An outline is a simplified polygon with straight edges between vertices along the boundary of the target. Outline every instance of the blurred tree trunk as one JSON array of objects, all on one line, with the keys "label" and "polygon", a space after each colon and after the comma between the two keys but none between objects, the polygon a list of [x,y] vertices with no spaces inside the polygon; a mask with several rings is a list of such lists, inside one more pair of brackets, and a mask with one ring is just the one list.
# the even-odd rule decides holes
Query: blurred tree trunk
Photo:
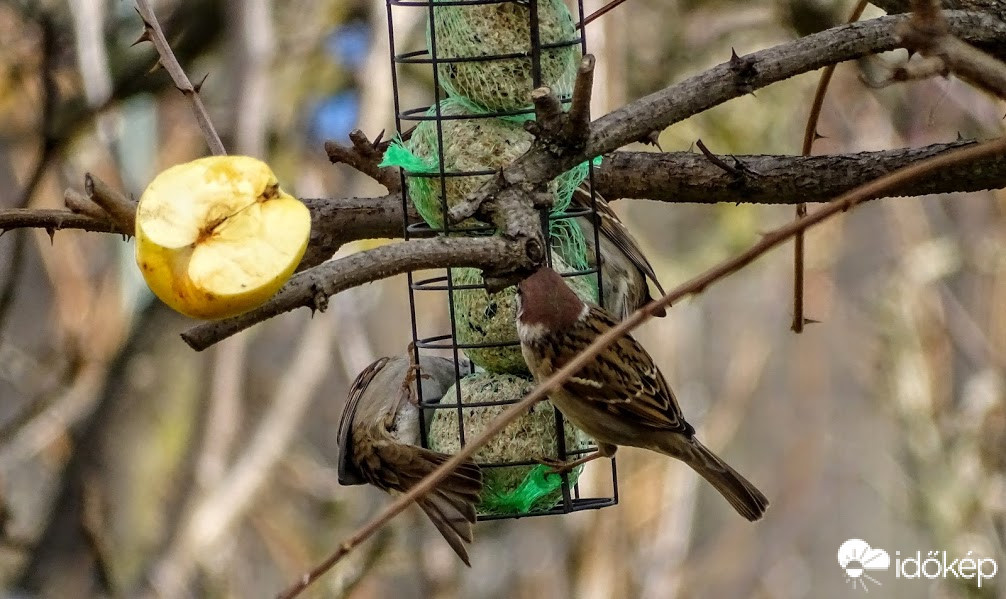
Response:
[{"label": "blurred tree trunk", "polygon": [[143,571],[170,531],[190,478],[189,458],[197,430],[203,394],[204,360],[180,341],[177,332],[187,320],[157,302],[147,309],[134,329],[139,332],[123,347],[97,409],[72,440],[76,450],[63,478],[63,484],[47,528],[34,549],[18,587],[48,597],[124,596],[145,576]]}]

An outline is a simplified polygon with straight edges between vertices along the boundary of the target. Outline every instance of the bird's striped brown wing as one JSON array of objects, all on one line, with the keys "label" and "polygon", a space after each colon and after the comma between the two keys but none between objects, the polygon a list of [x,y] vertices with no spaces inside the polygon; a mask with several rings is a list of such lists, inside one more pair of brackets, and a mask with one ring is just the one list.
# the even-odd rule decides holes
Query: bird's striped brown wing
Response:
[{"label": "bird's striped brown wing", "polygon": [[[663,376],[647,352],[631,336],[622,336],[613,346],[592,359],[568,381],[564,385],[564,390],[582,400],[594,402],[622,421],[644,427],[693,435],[694,429],[684,419],[679,406]],[[562,333],[559,342],[554,345],[557,354],[552,361],[558,369],[570,361],[592,341],[615,325],[612,315],[593,305],[588,318],[581,320],[571,329]]]},{"label": "bird's striped brown wing", "polygon": [[339,422],[337,437],[339,451],[338,474],[338,479],[341,485],[358,485],[367,483],[356,464],[353,462],[352,431],[355,415],[362,396],[370,383],[376,375],[389,361],[389,357],[383,357],[376,360],[359,373],[352,385]]},{"label": "bird's striped brown wing", "polygon": [[[596,207],[600,217],[600,232],[619,248],[644,275],[651,280],[662,296],[665,292],[657,279],[656,274],[651,264],[634,238],[604,198],[595,193]],[[575,190],[573,197],[573,203],[580,207],[591,208],[591,196],[588,190],[581,186]]]}]

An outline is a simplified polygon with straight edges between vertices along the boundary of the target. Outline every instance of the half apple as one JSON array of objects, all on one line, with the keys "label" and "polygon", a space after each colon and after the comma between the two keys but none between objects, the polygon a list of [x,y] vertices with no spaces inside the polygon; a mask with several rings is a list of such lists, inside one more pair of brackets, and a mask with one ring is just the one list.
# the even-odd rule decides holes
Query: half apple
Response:
[{"label": "half apple", "polygon": [[219,319],[246,312],[266,302],[293,273],[304,254],[310,235],[310,212],[300,201],[282,191],[270,167],[257,159],[241,156],[214,156],[171,167],[159,174],[141,195],[136,216],[136,259],[146,283],[157,297],[180,313],[200,319]]}]

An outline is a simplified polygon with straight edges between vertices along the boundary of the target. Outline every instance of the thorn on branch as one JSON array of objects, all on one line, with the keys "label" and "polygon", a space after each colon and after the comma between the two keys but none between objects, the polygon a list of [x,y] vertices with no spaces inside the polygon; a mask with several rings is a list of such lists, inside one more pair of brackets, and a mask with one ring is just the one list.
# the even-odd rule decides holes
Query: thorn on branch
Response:
[{"label": "thorn on branch", "polygon": [[710,151],[700,138],[695,144],[706,158],[713,164],[731,175],[738,180],[742,180],[749,175],[761,176],[760,174],[746,166],[745,164],[735,157],[731,157],[734,163],[732,166],[721,158]]},{"label": "thorn on branch", "polygon": [[644,144],[654,146],[663,151],[663,150],[659,142],[659,136],[662,131],[655,130],[650,132],[646,135],[638,140],[637,141]]},{"label": "thorn on branch", "polygon": [[329,296],[319,284],[313,283],[311,287],[312,297],[311,311],[313,316],[315,312],[324,312],[327,310],[329,303]]},{"label": "thorn on branch", "polygon": [[150,36],[149,30],[145,27],[143,32],[139,36],[129,47],[134,47],[142,43],[147,42],[151,42],[152,40]]},{"label": "thorn on branch", "polygon": [[194,93],[200,93],[203,85],[208,78],[209,72],[207,72],[199,82],[193,86]]},{"label": "thorn on branch", "polygon": [[730,69],[734,73],[739,88],[745,93],[752,93],[754,89],[749,80],[755,78],[758,74],[755,64],[755,60],[750,57],[740,57],[732,47],[729,63]]},{"label": "thorn on branch", "polygon": [[198,93],[199,88],[193,86],[171,49],[150,5],[149,0],[136,0],[134,7],[140,17],[147,35],[154,46],[159,58],[151,72],[161,65],[166,70],[177,88],[189,99],[199,127],[212,154],[217,155],[225,155],[226,151],[213,125]]}]

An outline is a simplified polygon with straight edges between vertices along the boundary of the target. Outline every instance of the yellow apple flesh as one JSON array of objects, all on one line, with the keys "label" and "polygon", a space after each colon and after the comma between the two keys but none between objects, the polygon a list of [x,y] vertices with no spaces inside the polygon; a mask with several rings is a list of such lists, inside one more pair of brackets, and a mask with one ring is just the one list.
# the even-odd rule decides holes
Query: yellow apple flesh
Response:
[{"label": "yellow apple flesh", "polygon": [[136,216],[136,259],[146,283],[157,297],[180,313],[200,319],[218,319],[246,312],[266,302],[293,273],[304,254],[310,235],[310,213],[303,203],[282,191],[269,167],[257,159],[240,156],[218,156],[199,159],[169,168],[155,178],[141,196]]}]

